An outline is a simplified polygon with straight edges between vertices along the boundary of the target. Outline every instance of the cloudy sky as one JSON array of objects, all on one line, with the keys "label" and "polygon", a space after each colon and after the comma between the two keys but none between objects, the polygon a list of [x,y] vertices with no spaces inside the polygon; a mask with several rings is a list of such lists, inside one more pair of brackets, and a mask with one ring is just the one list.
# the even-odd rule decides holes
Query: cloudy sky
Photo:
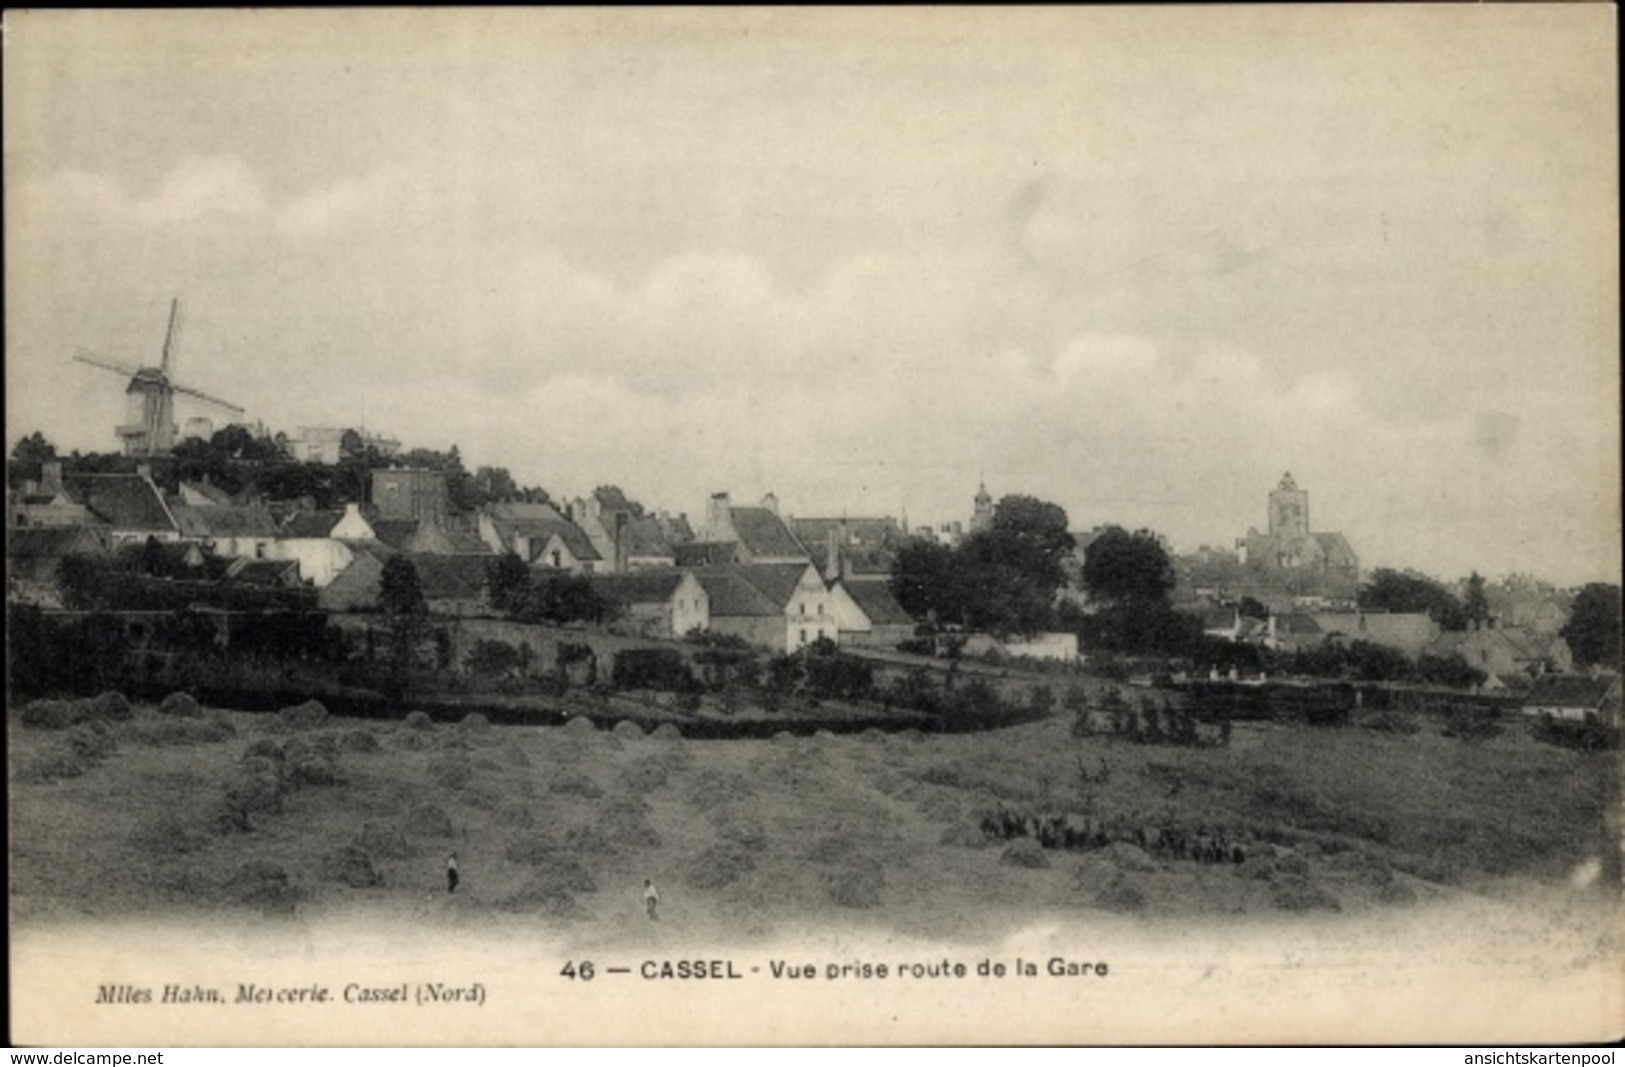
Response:
[{"label": "cloudy sky", "polygon": [[1610,6],[1444,8],[569,12],[7,13],[5,71],[7,445],[36,428],[65,449],[111,450],[124,399],[114,376],[70,361],[76,349],[155,363],[171,296],[187,308],[178,380],[239,402],[272,428],[360,424],[429,448],[458,444],[468,465],[497,464],[559,496],[614,482],[648,505],[696,513],[713,490],[751,501],[771,489],[795,515],[903,513],[914,523],[966,518],[978,483],[1060,502],[1078,529],[1106,522],[1157,528],[1181,547],[1227,543],[1264,520],[1265,496],[1286,469],[1310,492],[1313,527],[1346,532],[1366,566],[1411,565],[1439,574],[1532,572],[1565,582],[1619,577],[1620,543],[1617,119]]}]

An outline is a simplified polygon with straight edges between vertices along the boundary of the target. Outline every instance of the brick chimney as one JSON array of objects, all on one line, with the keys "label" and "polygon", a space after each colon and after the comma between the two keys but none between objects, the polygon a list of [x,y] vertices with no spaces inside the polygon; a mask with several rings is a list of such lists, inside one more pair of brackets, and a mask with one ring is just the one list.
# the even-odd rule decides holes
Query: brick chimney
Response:
[{"label": "brick chimney", "polygon": [[726,539],[726,532],[732,530],[730,501],[728,492],[713,493],[709,501],[705,528],[702,534],[702,539],[709,540]]},{"label": "brick chimney", "polygon": [[774,493],[769,492],[761,499],[761,506],[776,516],[779,515],[779,503],[778,499]]},{"label": "brick chimney", "polygon": [[839,532],[833,525],[828,531],[826,537],[826,556],[824,574],[826,581],[834,581],[841,577],[841,558]]},{"label": "brick chimney", "polygon": [[625,574],[629,568],[630,539],[629,534],[629,518],[626,512],[617,510],[614,514],[614,573]]}]

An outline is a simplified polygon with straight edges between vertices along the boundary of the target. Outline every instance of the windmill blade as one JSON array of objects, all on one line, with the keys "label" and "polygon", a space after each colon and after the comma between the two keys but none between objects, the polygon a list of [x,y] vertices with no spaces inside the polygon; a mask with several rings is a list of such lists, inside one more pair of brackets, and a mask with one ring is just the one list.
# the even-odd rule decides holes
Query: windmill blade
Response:
[{"label": "windmill blade", "polygon": [[73,360],[132,377],[139,374],[140,368],[125,364],[110,361],[97,357],[91,352],[82,349],[75,352]]},{"label": "windmill blade", "polygon": [[174,393],[183,394],[227,409],[239,414],[245,411],[243,407],[186,386],[172,384],[171,389]]},{"label": "windmill blade", "polygon": [[161,370],[167,375],[173,371],[173,363],[178,351],[182,323],[181,306],[179,299],[175,297],[172,301],[170,316],[162,353]]}]

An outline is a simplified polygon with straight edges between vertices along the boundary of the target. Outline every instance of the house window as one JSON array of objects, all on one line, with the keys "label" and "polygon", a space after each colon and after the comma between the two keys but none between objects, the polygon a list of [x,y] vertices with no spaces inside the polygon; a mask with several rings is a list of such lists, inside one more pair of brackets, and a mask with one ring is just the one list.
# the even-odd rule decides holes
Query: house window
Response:
[{"label": "house window", "polygon": [[552,553],[552,566],[556,568],[561,567],[561,552],[555,549]]},{"label": "house window", "polygon": [[806,644],[808,639],[806,629],[802,628],[799,632],[799,642],[802,646]]},{"label": "house window", "polygon": [[806,613],[806,605],[803,601],[799,606],[800,614],[804,616]]}]

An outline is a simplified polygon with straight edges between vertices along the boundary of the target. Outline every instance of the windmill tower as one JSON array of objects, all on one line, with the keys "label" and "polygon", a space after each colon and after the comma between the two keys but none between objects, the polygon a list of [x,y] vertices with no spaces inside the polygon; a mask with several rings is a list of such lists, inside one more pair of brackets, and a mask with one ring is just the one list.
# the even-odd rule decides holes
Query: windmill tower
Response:
[{"label": "windmill tower", "polygon": [[148,457],[170,453],[174,445],[177,433],[174,417],[174,398],[176,394],[189,396],[240,415],[244,408],[172,381],[170,375],[178,350],[182,319],[179,299],[173,302],[159,367],[135,367],[102,359],[82,350],[74,355],[75,360],[128,376],[126,421],[116,428],[126,455]]}]

